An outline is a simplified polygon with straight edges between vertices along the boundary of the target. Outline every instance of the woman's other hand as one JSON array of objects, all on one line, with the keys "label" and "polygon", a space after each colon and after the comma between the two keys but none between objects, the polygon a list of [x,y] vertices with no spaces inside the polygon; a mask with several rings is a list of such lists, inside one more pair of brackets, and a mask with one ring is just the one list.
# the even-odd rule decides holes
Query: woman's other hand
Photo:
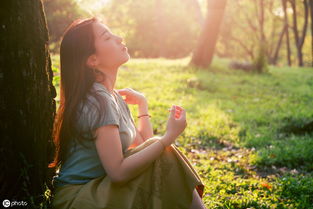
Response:
[{"label": "woman's other hand", "polygon": [[130,88],[125,88],[123,89],[119,89],[117,90],[118,92],[121,96],[125,96],[124,101],[128,104],[135,104],[140,105],[144,103],[146,103],[146,99],[144,95],[144,94],[141,93]]},{"label": "woman's other hand", "polygon": [[165,136],[166,141],[167,145],[169,145],[183,132],[187,125],[186,118],[186,114],[185,110],[181,107],[176,105],[173,105],[170,111],[171,111],[168,119],[167,124]]}]

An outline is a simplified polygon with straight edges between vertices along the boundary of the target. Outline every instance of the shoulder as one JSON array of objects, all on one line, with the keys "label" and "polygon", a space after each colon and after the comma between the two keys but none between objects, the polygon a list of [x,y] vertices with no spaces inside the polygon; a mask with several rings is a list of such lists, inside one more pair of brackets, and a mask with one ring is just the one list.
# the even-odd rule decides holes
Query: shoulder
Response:
[{"label": "shoulder", "polygon": [[94,82],[90,90],[90,93],[95,94],[93,93],[99,94],[101,95],[109,98],[112,99],[112,96],[108,91],[102,84],[95,82]]},{"label": "shoulder", "polygon": [[99,114],[99,112],[104,112],[111,109],[116,109],[116,105],[114,99],[110,93],[109,94],[103,85],[95,82],[91,87],[87,93],[85,97],[80,103],[78,109],[79,113],[82,114],[92,115],[92,117]]},{"label": "shoulder", "polygon": [[81,102],[78,111],[78,117],[79,123],[89,127],[99,127],[105,124],[110,123],[119,124],[120,115],[119,108],[115,101],[113,96],[104,89],[106,87],[101,87],[102,84],[93,84],[86,96]]},{"label": "shoulder", "polygon": [[97,105],[100,101],[106,103],[114,103],[114,99],[113,97],[106,89],[102,84],[95,82],[94,82],[86,96],[87,101]]}]

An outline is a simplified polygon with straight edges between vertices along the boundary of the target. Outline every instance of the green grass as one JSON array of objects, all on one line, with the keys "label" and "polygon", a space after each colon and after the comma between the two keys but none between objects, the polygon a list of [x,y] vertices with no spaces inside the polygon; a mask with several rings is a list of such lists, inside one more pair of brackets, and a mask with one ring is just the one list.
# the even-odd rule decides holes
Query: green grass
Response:
[{"label": "green grass", "polygon": [[[180,105],[186,109],[188,126],[182,135],[177,139],[176,143],[195,165],[206,185],[204,200],[207,208],[313,208],[313,182],[312,178],[313,164],[313,134],[299,135],[292,134],[285,132],[287,126],[294,125],[300,126],[313,119],[313,70],[309,68],[288,68],[270,67],[267,74],[254,74],[228,69],[228,60],[215,59],[210,69],[198,69],[187,66],[189,59],[168,60],[164,59],[134,59],[120,68],[116,85],[116,89],[129,87],[144,93],[148,101],[154,131],[156,135],[164,134],[168,113],[167,109],[173,104]],[[137,107],[128,105],[137,123]],[[54,55],[53,59],[55,76],[58,72],[57,59]],[[54,85],[58,88],[59,79],[56,75],[54,79]]]}]

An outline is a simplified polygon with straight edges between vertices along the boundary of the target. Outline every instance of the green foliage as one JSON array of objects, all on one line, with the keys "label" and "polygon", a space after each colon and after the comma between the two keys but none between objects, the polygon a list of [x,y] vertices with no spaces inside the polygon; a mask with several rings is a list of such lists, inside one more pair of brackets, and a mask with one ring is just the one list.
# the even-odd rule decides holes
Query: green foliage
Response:
[{"label": "green foliage", "polygon": [[[164,59],[134,59],[120,68],[116,85],[116,89],[129,87],[144,93],[149,103],[149,111],[152,116],[151,121],[156,135],[162,135],[165,130],[168,113],[167,109],[173,104],[180,105],[186,109],[188,125],[183,134],[177,139],[176,143],[180,150],[186,154],[201,176],[205,185],[204,201],[207,208],[310,208],[313,204],[312,184],[313,158],[312,152],[313,142],[312,134],[300,135],[286,134],[282,128],[293,123],[299,124],[307,122],[309,117],[313,115],[312,103],[313,99],[313,75],[310,68],[287,68],[269,67],[268,73],[262,74],[257,74],[231,70],[227,68],[229,61],[224,59],[215,59],[210,68],[204,70],[188,67],[189,59],[168,60]],[[129,105],[136,124],[138,111],[136,106]],[[58,75],[57,57],[53,56],[54,74]],[[58,89],[59,79],[55,79],[54,83]]]},{"label": "green foliage", "polygon": [[[177,58],[183,57],[189,55],[195,47],[196,42],[201,29],[200,19],[204,18],[206,11],[206,1],[181,1],[177,0],[165,1],[152,0],[140,1],[125,0],[103,1],[102,3],[95,0],[44,0],[44,4],[50,37],[50,47],[54,54],[58,52],[61,36],[66,26],[77,18],[89,17],[93,15],[105,19],[109,27],[116,33],[124,38],[128,46],[130,54],[134,57],[141,57],[152,58],[156,57]],[[226,57],[242,61],[253,61],[256,66],[256,71],[267,72],[266,58],[272,64],[279,39],[280,34],[284,26],[283,17],[281,11],[281,1],[264,0],[265,7],[264,32],[265,43],[261,45],[263,48],[265,44],[269,47],[260,50],[259,47],[261,41],[258,18],[255,10],[259,10],[257,1],[241,0],[239,1],[228,1],[225,15],[216,49],[216,53],[222,57]],[[312,66],[311,47],[311,36],[307,35],[303,48],[303,52],[304,62],[306,66]],[[291,47],[291,59],[293,64],[297,63],[296,48],[294,42],[294,35],[291,30],[289,34]],[[277,62],[280,64],[286,64],[286,50],[285,42],[283,39]],[[304,13],[303,10],[303,4],[300,0],[297,4],[298,10],[297,12],[299,25],[303,24]],[[289,20],[291,20],[292,13],[289,13]]]},{"label": "green foliage", "polygon": [[50,43],[50,48],[52,52],[57,53],[60,47],[60,39],[66,28],[72,21],[78,18],[84,17],[88,16],[86,12],[87,11],[82,10],[77,3],[76,0],[45,0],[43,1],[44,5],[44,9],[47,22],[48,26]]},{"label": "green foliage", "polygon": [[[202,0],[196,1],[187,1],[173,0],[169,1],[151,0],[140,1],[126,0],[96,1],[98,0],[43,0],[50,37],[50,47],[53,53],[58,53],[60,39],[67,25],[77,18],[89,17],[93,15],[100,18],[104,17],[109,27],[116,33],[124,38],[128,47],[132,57],[145,57],[150,58],[155,57],[180,58],[188,55],[193,51],[201,29],[200,19],[204,17],[206,12],[206,1]],[[264,20],[264,33],[265,43],[268,47],[262,51],[258,47],[261,41],[258,18],[256,11],[261,12],[257,5],[259,1],[242,0],[238,1],[228,1],[223,23],[221,29],[219,40],[216,49],[216,53],[222,57],[226,57],[242,61],[251,61],[255,62],[256,70],[262,72],[266,72],[267,70],[265,59],[272,63],[279,39],[279,37],[284,25],[283,18],[281,11],[281,1],[264,0],[265,9]],[[307,35],[303,48],[303,52],[304,62],[306,66],[312,66],[311,43],[311,36]],[[286,55],[285,36],[277,60],[278,64],[287,64]],[[296,49],[294,41],[294,35],[290,29],[291,59],[294,64],[297,62]],[[297,1],[297,6],[298,26],[303,24],[304,13],[302,1]],[[289,24],[292,25],[292,13],[289,11]]]},{"label": "green foliage", "polygon": [[194,47],[198,32],[200,31],[200,26],[196,21],[196,11],[185,2],[177,0],[168,1],[150,0],[143,1],[123,0],[124,1],[119,0],[115,1],[112,1],[104,8],[102,13],[105,17],[108,25],[112,28],[113,32],[120,34],[125,40],[130,52],[133,57],[163,57],[172,58],[183,57],[189,54]]},{"label": "green foliage", "polygon": [[207,208],[232,209],[245,209],[249,208],[262,209],[271,209],[278,208],[282,209],[297,208],[312,208],[313,200],[313,192],[312,188],[313,180],[312,175],[294,175],[288,174],[280,176],[273,175],[261,176],[261,172],[251,165],[255,158],[255,154],[249,150],[244,148],[238,149],[225,148],[220,150],[195,151],[186,149],[181,149],[192,161],[204,182],[206,191],[203,199]]},{"label": "green foliage", "polygon": [[313,154],[312,150],[313,144],[313,140],[312,136],[306,135],[308,136],[292,136],[285,139],[281,138],[276,141],[272,141],[271,145],[264,147],[259,150],[259,157],[255,162],[262,165],[272,165],[285,166],[291,168],[302,168],[299,166],[306,166],[308,170],[313,170],[313,163],[312,165]]},{"label": "green foliage", "polygon": [[[111,29],[115,33],[123,37],[128,47],[130,54],[134,57],[162,57],[173,58],[188,56],[194,48],[201,27],[197,20],[197,12],[194,5],[196,1],[191,4],[186,1],[174,0],[169,1],[149,0],[142,1],[124,0],[114,0],[106,3],[98,14],[100,18],[104,17],[104,21]],[[60,0],[45,0],[44,3],[48,25],[50,36],[50,46],[53,52],[57,53],[60,39],[67,25],[77,18],[86,17],[90,16],[87,9],[83,10],[83,2],[72,0],[68,1]],[[91,14],[97,16],[97,12]],[[88,3],[92,4],[92,0]]]},{"label": "green foliage", "polygon": [[260,47],[259,46],[258,54],[253,64],[254,64],[254,71],[258,73],[263,73],[268,71],[268,65],[267,60],[266,49],[264,45],[262,43]]},{"label": "green foliage", "polygon": [[312,209],[313,207],[313,176],[296,176],[296,177],[288,175],[284,177],[277,180],[277,181],[279,188],[277,192],[281,197],[282,199],[287,201],[289,204],[294,205],[295,208],[308,209]]}]

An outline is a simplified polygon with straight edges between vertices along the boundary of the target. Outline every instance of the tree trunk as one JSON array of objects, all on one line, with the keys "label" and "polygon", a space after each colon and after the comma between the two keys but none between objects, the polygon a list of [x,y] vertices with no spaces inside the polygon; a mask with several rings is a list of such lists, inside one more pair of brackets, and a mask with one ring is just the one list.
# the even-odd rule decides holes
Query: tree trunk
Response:
[{"label": "tree trunk", "polygon": [[261,40],[260,44],[265,44],[265,40],[266,40],[264,29],[265,15],[264,6],[265,8],[264,2],[263,0],[259,0],[259,2],[258,6],[256,4],[256,7],[260,7],[258,8],[260,9],[259,14],[257,11],[259,24],[260,40]]},{"label": "tree trunk", "polygon": [[199,38],[197,47],[195,50],[190,64],[200,67],[207,67],[211,64],[213,57],[216,44],[218,38],[219,30],[223,18],[227,0],[208,0],[208,9],[206,19],[201,33]]},{"label": "tree trunk", "polygon": [[283,37],[286,32],[287,28],[287,26],[285,25],[280,34],[279,40],[276,47],[274,54],[274,55],[271,59],[271,64],[276,65],[278,58],[279,53],[282,43]]},{"label": "tree trunk", "polygon": [[304,21],[303,25],[302,32],[299,42],[299,50],[301,53],[301,60],[302,62],[300,66],[303,66],[304,65],[303,60],[303,55],[302,50],[305,40],[307,31],[309,16],[309,1],[313,1],[311,0],[305,0],[303,1],[304,7]]},{"label": "tree trunk", "polygon": [[302,34],[299,34],[298,27],[297,13],[297,9],[295,0],[291,0],[290,2],[293,10],[293,28],[295,39],[297,51],[298,63],[299,66],[303,66],[303,57],[302,48],[305,40],[308,22],[308,4],[307,0],[303,0],[305,16],[304,17],[304,22],[302,32]]},{"label": "tree trunk", "polygon": [[311,1],[313,0],[309,1],[310,12],[311,18],[311,64],[313,68],[313,1]]},{"label": "tree trunk", "polygon": [[286,40],[287,56],[288,66],[291,66],[291,53],[290,44],[289,27],[287,11],[287,0],[282,0],[283,9],[284,13],[284,22],[286,29]]},{"label": "tree trunk", "polygon": [[2,161],[1,166],[1,184],[0,195],[2,200],[7,199],[11,201],[23,201],[27,204],[27,208],[36,208],[43,201],[46,184],[49,184],[47,164],[52,160],[52,133],[53,121],[55,113],[55,100],[56,92],[52,82],[53,74],[51,68],[51,63],[48,48],[48,33],[45,18],[41,1],[35,0],[11,0],[1,4],[0,12],[0,87],[1,91],[0,108],[1,120],[0,124],[1,130],[1,143],[0,156]]}]

